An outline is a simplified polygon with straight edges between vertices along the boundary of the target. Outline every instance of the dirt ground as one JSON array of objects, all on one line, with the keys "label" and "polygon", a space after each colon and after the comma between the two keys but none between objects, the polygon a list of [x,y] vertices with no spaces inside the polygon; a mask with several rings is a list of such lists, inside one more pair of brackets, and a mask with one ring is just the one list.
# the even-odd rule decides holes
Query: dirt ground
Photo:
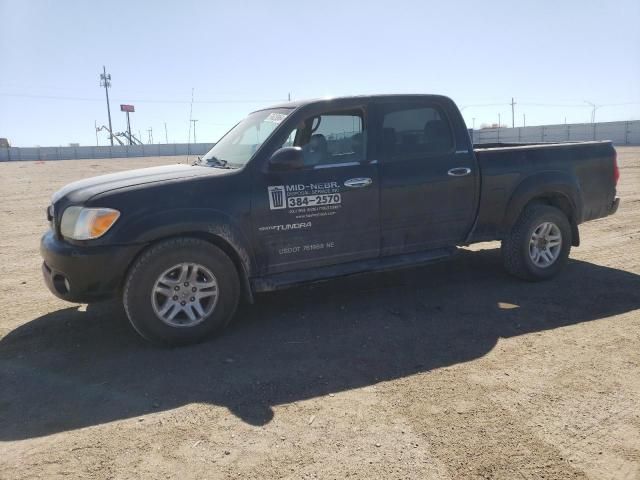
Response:
[{"label": "dirt ground", "polygon": [[70,181],[102,173],[175,162],[175,158],[3,163],[0,172],[0,478],[263,478],[459,479],[464,478],[527,479],[639,479],[640,470],[640,148],[619,148],[621,206],[617,215],[581,226],[582,246],[573,250],[568,268],[553,281],[531,284],[515,280],[502,271],[497,243],[479,244],[448,262],[407,271],[361,276],[259,296],[256,305],[242,307],[234,325],[221,337],[194,347],[170,350],[154,348],[136,337],[117,301],[86,306],[60,302],[47,291],[40,277],[39,235],[47,228],[45,212],[51,193]]}]

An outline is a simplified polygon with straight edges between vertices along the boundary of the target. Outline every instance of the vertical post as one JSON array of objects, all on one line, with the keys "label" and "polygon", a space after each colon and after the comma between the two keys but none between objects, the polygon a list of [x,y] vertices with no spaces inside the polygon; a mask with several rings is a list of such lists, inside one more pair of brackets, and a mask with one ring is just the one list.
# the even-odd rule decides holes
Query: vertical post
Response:
[{"label": "vertical post", "polygon": [[170,143],[168,141],[168,135],[167,126],[166,122],[164,122],[165,134],[165,138],[166,144]]},{"label": "vertical post", "polygon": [[191,121],[193,124],[193,134],[194,144],[197,143],[196,134],[196,122],[199,120],[195,119],[192,119]]},{"label": "vertical post", "polygon": [[98,121],[94,120],[94,127],[96,138],[96,146],[99,146],[98,133],[97,122]]},{"label": "vertical post", "polygon": [[624,129],[625,127],[625,145],[628,145],[629,141],[629,129],[630,123],[631,122],[627,121],[625,123]]},{"label": "vertical post", "polygon": [[526,114],[523,113],[523,127],[526,127]]},{"label": "vertical post", "polygon": [[126,112],[127,122],[127,128],[129,140],[129,145],[133,145],[131,134],[130,120],[129,111]]},{"label": "vertical post", "polygon": [[511,101],[512,117],[512,128],[515,128],[515,108],[514,110],[515,102],[513,96]]},{"label": "vertical post", "polygon": [[543,125],[541,129],[541,142],[544,142],[545,134],[545,126]]}]

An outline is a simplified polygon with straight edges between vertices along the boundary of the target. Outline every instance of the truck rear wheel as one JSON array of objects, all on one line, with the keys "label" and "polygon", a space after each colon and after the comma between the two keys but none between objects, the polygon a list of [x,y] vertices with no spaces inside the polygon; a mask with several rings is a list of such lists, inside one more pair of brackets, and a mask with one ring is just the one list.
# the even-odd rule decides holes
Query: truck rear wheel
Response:
[{"label": "truck rear wheel", "polygon": [[151,342],[164,345],[179,345],[197,342],[227,326],[233,317],[239,301],[240,289],[238,274],[231,259],[217,247],[205,241],[193,238],[177,238],[158,243],[145,252],[134,264],[126,280],[123,295],[123,303],[128,317],[133,327],[142,337]]},{"label": "truck rear wheel", "polygon": [[507,271],[513,275],[526,280],[535,281],[548,279],[556,275],[566,264],[572,243],[572,233],[570,224],[565,214],[560,210],[554,207],[546,205],[531,205],[524,210],[508,234],[503,240],[501,249],[504,265]]}]

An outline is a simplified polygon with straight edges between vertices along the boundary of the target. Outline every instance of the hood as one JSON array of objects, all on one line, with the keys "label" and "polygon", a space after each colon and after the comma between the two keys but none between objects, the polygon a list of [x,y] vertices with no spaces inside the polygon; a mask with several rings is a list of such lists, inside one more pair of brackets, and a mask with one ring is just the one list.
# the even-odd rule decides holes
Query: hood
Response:
[{"label": "hood", "polygon": [[77,203],[87,201],[93,196],[117,189],[152,183],[168,181],[185,178],[226,174],[234,171],[209,167],[195,166],[184,164],[171,165],[154,167],[132,170],[92,177],[71,183],[63,187],[52,195],[52,200],[54,204],[63,197],[67,197],[70,202]]}]

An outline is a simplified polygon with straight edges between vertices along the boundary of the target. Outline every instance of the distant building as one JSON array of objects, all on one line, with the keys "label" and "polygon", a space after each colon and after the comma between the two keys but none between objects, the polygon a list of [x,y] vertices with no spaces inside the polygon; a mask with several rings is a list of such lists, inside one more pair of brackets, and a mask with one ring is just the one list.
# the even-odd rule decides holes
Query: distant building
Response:
[{"label": "distant building", "polygon": [[78,143],[69,143],[68,146],[71,147],[78,147],[81,145]]},{"label": "distant building", "polygon": [[0,138],[0,147],[3,148],[9,148],[10,146],[9,142],[7,138]]}]

